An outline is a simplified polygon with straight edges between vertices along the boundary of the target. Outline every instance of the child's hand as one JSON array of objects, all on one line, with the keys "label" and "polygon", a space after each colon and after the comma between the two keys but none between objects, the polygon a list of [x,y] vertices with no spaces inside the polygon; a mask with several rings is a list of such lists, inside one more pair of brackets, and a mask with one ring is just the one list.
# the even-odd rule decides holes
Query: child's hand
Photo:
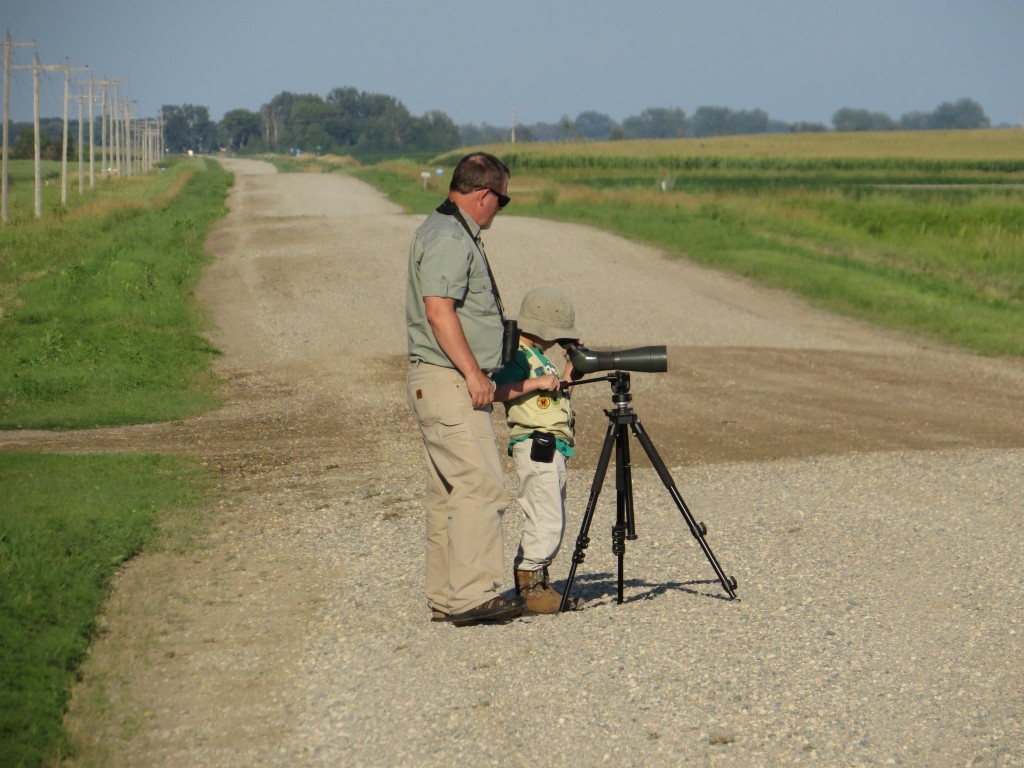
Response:
[{"label": "child's hand", "polygon": [[531,381],[535,382],[536,390],[554,392],[558,392],[560,387],[560,382],[559,377],[553,374],[546,374],[546,375],[535,378]]}]

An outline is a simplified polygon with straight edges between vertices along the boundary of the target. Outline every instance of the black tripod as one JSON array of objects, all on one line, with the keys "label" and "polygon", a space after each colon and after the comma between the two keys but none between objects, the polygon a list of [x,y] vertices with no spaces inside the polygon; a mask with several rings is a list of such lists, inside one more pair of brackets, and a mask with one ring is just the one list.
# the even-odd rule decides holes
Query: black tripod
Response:
[{"label": "black tripod", "polygon": [[735,599],[736,579],[725,575],[705,539],[707,529],[703,522],[696,522],[676,487],[669,472],[631,406],[630,379],[629,373],[617,371],[607,376],[577,381],[575,385],[600,381],[610,381],[612,387],[614,408],[605,412],[609,420],[609,425],[597,466],[560,607],[560,612],[568,610],[570,592],[578,564],[583,563],[589,540],[588,535],[596,505],[614,446],[616,450],[616,477],[617,507],[616,522],[612,529],[612,551],[618,562],[618,603],[623,603],[623,585],[625,541],[637,539],[635,528],[628,426],[641,445],[698,542],[730,599]]}]

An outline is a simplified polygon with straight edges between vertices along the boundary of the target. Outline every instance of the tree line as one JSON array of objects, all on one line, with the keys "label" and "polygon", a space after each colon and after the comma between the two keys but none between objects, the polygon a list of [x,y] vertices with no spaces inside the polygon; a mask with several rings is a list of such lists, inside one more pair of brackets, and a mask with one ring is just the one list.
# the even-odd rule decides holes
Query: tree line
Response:
[{"label": "tree line", "polygon": [[[582,112],[574,120],[566,115],[557,123],[541,123],[516,127],[516,141],[611,140],[678,138],[692,138],[769,133],[848,131],[935,130],[987,128],[991,124],[980,104],[967,97],[954,102],[945,102],[929,113],[915,112],[907,113],[897,120],[883,113],[844,107],[833,114],[831,130],[825,123],[804,122],[788,123],[772,119],[765,110],[733,110],[725,107],[701,106],[691,115],[678,108],[649,108],[618,123],[605,114],[593,111]],[[509,128],[485,124],[460,126],[464,145],[482,144],[508,140]]]},{"label": "tree line", "polygon": [[[365,92],[350,87],[333,89],[325,96],[280,92],[258,110],[232,109],[218,123],[210,119],[208,107],[195,105],[163,105],[161,112],[165,148],[169,152],[211,153],[221,149],[245,153],[257,152],[374,155],[401,153],[443,152],[461,146],[508,142],[512,139],[510,127],[481,124],[456,125],[443,111],[432,111],[418,118],[393,96]],[[680,108],[649,108],[620,122],[601,112],[583,111],[574,119],[565,114],[557,123],[538,123],[515,126],[515,140],[524,142],[679,138],[786,132],[925,130],[986,128],[991,124],[980,104],[967,97],[954,102],[944,102],[931,112],[910,112],[896,119],[884,113],[845,107],[833,113],[831,128],[823,123],[802,122],[788,123],[772,119],[763,109],[735,110],[725,107],[701,106],[690,115]],[[41,122],[43,158],[60,159],[62,120],[51,117]],[[15,124],[16,140],[10,155],[16,158],[33,157],[33,134],[31,126]],[[75,156],[73,142],[69,144],[69,159]]]},{"label": "tree line", "polygon": [[[362,92],[352,88],[337,88],[323,98],[316,95],[282,92],[256,112],[240,109],[229,111],[218,126],[221,145],[236,151],[282,151],[351,154],[392,152],[443,151],[462,146],[511,141],[511,127],[465,124],[458,127],[444,112],[436,111],[414,118],[400,101],[390,96]],[[702,137],[779,132],[830,131],[824,123],[787,123],[773,119],[763,110],[735,110],[724,107],[701,106],[691,115],[678,108],[650,108],[619,123],[601,112],[584,111],[574,119],[564,115],[558,123],[539,123],[515,126],[515,141],[615,140]],[[987,128],[991,124],[980,104],[968,98],[941,104],[931,113],[911,112],[898,119],[864,109],[842,108],[833,115],[831,131],[870,131]],[[168,133],[168,149],[187,140],[174,141]]]},{"label": "tree line", "polygon": [[441,151],[452,149],[461,143],[460,130],[444,112],[432,111],[420,117],[413,116],[400,101],[391,96],[360,91],[354,88],[335,88],[324,97],[314,94],[279,93],[257,112],[238,108],[227,112],[218,125],[212,122],[205,107],[191,105],[163,107],[165,145],[169,151],[208,151],[213,145],[237,152],[324,153],[363,155],[379,153]]},{"label": "tree line", "polygon": [[[63,118],[40,118],[40,159],[45,160],[60,160],[63,143]],[[11,133],[15,138],[14,142],[9,148],[9,157],[15,159],[34,159],[35,133],[32,123],[11,123]],[[68,160],[77,159],[76,139],[77,133],[77,121],[69,122],[68,145]],[[73,125],[74,129],[69,128]]]}]

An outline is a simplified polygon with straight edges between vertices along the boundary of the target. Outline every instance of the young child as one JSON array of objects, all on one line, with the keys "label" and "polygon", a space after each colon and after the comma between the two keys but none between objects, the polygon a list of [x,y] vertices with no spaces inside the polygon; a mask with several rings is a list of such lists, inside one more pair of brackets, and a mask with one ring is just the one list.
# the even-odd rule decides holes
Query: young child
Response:
[{"label": "young child", "polygon": [[508,453],[513,457],[519,478],[518,500],[525,515],[521,540],[514,562],[516,593],[526,598],[528,613],[553,613],[558,611],[563,596],[550,586],[548,568],[561,546],[565,525],[566,459],[574,455],[573,413],[568,395],[560,390],[561,381],[570,381],[571,363],[567,360],[562,376],[545,354],[559,339],[579,340],[573,305],[565,295],[551,288],[535,288],[524,296],[517,321],[520,334],[519,347],[514,361],[497,372],[493,377],[496,387],[494,400],[504,402],[510,434]]}]

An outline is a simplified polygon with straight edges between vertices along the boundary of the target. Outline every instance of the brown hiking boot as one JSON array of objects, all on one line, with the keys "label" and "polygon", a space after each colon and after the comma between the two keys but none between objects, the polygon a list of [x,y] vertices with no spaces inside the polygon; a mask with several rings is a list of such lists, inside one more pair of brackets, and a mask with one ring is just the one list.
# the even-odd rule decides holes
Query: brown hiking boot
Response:
[{"label": "brown hiking boot", "polygon": [[547,568],[535,571],[515,570],[516,592],[526,598],[526,613],[555,613],[559,610],[563,596],[549,586]]},{"label": "brown hiking boot", "polygon": [[448,617],[448,621],[455,626],[467,626],[483,622],[495,622],[515,618],[521,615],[525,608],[525,599],[519,596],[509,597],[497,596],[468,611],[457,614],[452,614]]}]

